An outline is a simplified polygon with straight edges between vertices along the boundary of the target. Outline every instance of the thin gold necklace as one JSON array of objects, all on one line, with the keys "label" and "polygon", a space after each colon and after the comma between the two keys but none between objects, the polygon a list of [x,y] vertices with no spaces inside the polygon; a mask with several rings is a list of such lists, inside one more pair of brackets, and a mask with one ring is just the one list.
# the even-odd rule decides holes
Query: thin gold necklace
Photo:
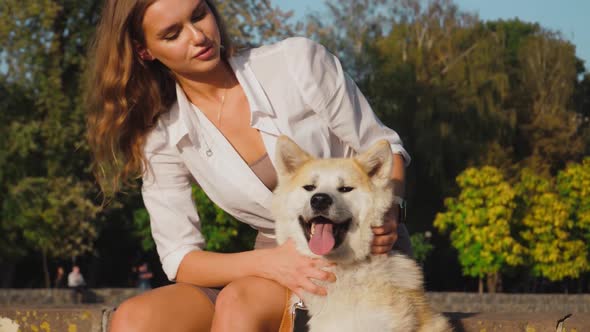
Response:
[{"label": "thin gold necklace", "polygon": [[[222,96],[220,105],[217,116],[217,126],[219,131],[221,132],[221,117],[228,89],[227,90],[229,79],[225,81],[224,86],[224,92]],[[207,141],[205,139],[205,145],[206,143],[207,147],[206,153],[207,157],[211,157],[213,154],[213,152]]]},{"label": "thin gold necklace", "polygon": [[224,86],[224,92],[222,96],[220,106],[218,112],[217,121],[218,127],[221,131],[221,118],[224,105],[227,93],[228,88],[228,83],[229,79],[225,81]]}]

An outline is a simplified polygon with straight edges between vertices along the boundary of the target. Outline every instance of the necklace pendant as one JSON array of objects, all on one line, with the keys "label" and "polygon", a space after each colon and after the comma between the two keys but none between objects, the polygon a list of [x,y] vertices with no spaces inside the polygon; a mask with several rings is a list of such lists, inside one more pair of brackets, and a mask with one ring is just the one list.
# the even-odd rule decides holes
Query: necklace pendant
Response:
[{"label": "necklace pendant", "polygon": [[210,150],[212,149],[207,149],[206,152],[207,157],[211,157],[213,154],[214,153]]}]

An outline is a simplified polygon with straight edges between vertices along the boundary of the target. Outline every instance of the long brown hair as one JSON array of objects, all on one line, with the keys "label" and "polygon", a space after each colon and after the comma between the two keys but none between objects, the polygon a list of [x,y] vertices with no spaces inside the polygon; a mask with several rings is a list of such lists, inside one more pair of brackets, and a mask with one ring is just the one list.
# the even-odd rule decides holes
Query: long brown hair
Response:
[{"label": "long brown hair", "polygon": [[[104,194],[108,197],[120,191],[122,186],[141,176],[145,165],[143,147],[147,136],[161,114],[167,111],[176,100],[175,81],[168,69],[158,61],[142,61],[134,50],[134,42],[146,45],[142,27],[143,17],[147,9],[155,0],[106,0],[102,12],[93,42],[89,48],[89,62],[86,74],[86,100],[88,109],[87,126],[87,138],[94,158],[93,171]],[[205,0],[216,20],[221,34],[221,57],[224,62],[234,51],[222,20],[211,0]]]}]

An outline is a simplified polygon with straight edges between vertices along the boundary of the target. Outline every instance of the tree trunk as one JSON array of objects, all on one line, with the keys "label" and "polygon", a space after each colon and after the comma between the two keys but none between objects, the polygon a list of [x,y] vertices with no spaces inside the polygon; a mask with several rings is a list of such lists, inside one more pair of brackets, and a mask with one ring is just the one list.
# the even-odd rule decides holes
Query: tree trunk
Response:
[{"label": "tree trunk", "polygon": [[478,292],[479,294],[483,294],[483,280],[480,276],[478,284]]},{"label": "tree trunk", "polygon": [[498,280],[498,276],[499,276],[498,272],[493,272],[495,273],[489,273],[486,278],[487,287],[488,293],[492,293],[492,294],[496,293]]},{"label": "tree trunk", "polygon": [[45,251],[43,250],[42,254],[43,266],[44,275],[45,283],[45,287],[47,288],[51,288],[51,284],[50,279],[48,266],[47,259],[47,255]]}]

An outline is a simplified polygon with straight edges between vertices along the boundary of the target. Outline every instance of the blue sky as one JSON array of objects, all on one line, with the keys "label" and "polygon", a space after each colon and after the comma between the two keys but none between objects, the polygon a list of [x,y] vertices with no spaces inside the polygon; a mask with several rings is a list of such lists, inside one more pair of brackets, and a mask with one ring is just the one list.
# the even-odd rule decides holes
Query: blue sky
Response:
[{"label": "blue sky", "polygon": [[[564,37],[572,42],[576,47],[577,56],[585,61],[587,71],[590,71],[590,23],[587,23],[590,16],[590,0],[455,0],[460,9],[478,14],[481,19],[488,20],[518,18],[524,21],[537,22],[544,27],[561,31]],[[323,0],[271,0],[282,9],[294,10],[296,18],[300,18],[308,13],[323,10]]]}]

